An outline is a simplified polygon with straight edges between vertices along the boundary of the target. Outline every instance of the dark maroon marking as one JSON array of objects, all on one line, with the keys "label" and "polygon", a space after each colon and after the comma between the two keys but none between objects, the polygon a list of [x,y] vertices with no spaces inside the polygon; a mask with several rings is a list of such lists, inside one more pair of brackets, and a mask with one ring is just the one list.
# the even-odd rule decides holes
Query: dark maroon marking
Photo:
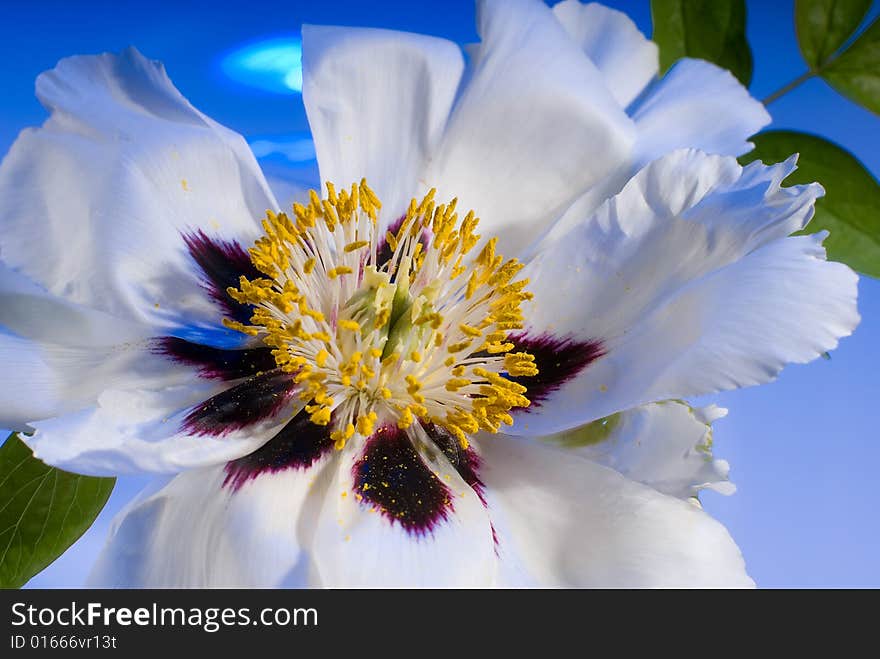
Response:
[{"label": "dark maroon marking", "polygon": [[526,351],[534,356],[538,372],[537,376],[523,377],[508,377],[527,388],[525,395],[530,401],[532,406],[537,407],[551,394],[593,362],[606,354],[601,340],[577,341],[570,338],[558,338],[546,334],[536,337],[522,333],[508,336],[508,340],[515,345],[514,351]]},{"label": "dark maroon marking", "polygon": [[302,411],[268,442],[251,454],[228,463],[225,468],[226,476],[223,485],[236,490],[249,481],[265,473],[275,473],[288,469],[307,469],[333,449],[334,443],[330,438],[330,426],[320,426],[312,423],[307,413]]},{"label": "dark maroon marking", "polygon": [[[393,257],[393,251],[387,241],[384,234],[379,237],[377,248],[377,257],[375,266],[378,270],[387,263]],[[399,231],[406,217],[402,216],[389,225],[387,231],[396,235]],[[429,242],[429,234],[425,230],[420,237],[420,241],[423,245],[423,249],[427,249]]]},{"label": "dark maroon marking", "polygon": [[[485,485],[478,475],[482,462],[480,456],[471,448],[463,449],[459,441],[443,428],[432,424],[422,424],[428,436],[442,451],[459,475],[476,494],[484,506],[488,509],[488,505],[485,495]],[[493,523],[490,519],[490,528],[497,555],[499,542],[498,536]]]},{"label": "dark maroon marking", "polygon": [[404,431],[393,425],[386,425],[379,429],[367,442],[362,457],[357,460],[352,470],[354,481],[354,490],[364,504],[376,506],[392,523],[398,523],[409,533],[416,536],[424,536],[432,532],[437,525],[446,520],[453,509],[450,491],[424,463]]},{"label": "dark maroon marking", "polygon": [[[377,257],[375,266],[378,270],[389,261],[393,255],[393,251],[384,234],[379,236],[377,248]],[[387,231],[396,235],[403,223],[405,216],[402,216],[389,225]]]},{"label": "dark maroon marking", "polygon": [[444,454],[459,475],[474,491],[485,506],[484,489],[485,487],[478,474],[481,463],[481,457],[471,448],[463,449],[459,441],[446,430],[434,424],[423,423],[423,427],[427,435]]},{"label": "dark maroon marking", "polygon": [[265,347],[247,348],[238,350],[222,349],[191,342],[177,337],[166,336],[154,339],[152,352],[167,356],[175,361],[195,367],[201,377],[212,379],[233,380],[252,376],[276,369],[276,364],[271,348]]},{"label": "dark maroon marking", "polygon": [[252,306],[240,304],[227,295],[227,287],[238,287],[240,275],[244,275],[250,279],[255,279],[263,276],[254,266],[246,249],[239,242],[209,237],[201,229],[193,233],[184,233],[183,238],[190,254],[202,271],[204,276],[203,285],[215,301],[222,305],[231,318],[247,324],[252,316]]},{"label": "dark maroon marking", "polygon": [[192,435],[205,435],[222,436],[247,427],[278,414],[289,401],[295,390],[292,376],[279,370],[275,370],[251,378],[216,395],[193,408],[185,418],[182,427],[184,431]]}]

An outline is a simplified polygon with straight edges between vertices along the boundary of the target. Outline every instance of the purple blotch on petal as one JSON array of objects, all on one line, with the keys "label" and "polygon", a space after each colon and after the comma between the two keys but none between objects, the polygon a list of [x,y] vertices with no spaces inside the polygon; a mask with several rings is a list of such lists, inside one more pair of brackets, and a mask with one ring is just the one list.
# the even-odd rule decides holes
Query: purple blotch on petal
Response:
[{"label": "purple blotch on petal", "polygon": [[277,415],[289,402],[296,389],[292,376],[279,370],[275,370],[248,379],[210,398],[192,409],[184,419],[182,429],[189,434],[202,436],[210,435],[219,437],[256,424]]},{"label": "purple blotch on petal", "polygon": [[356,461],[352,471],[355,493],[360,496],[363,504],[376,507],[392,524],[398,524],[411,535],[420,537],[431,533],[436,526],[446,520],[453,509],[450,491],[425,464],[405,432],[394,425],[386,425],[378,429],[367,441],[362,456]]},{"label": "purple blotch on petal", "polygon": [[[384,234],[378,237],[376,267],[380,268],[390,260],[393,255],[393,251]],[[395,235],[400,229],[406,216],[402,216],[388,226],[387,231]]]},{"label": "purple blotch on petal", "polygon": [[470,447],[466,449],[462,448],[459,440],[442,427],[429,423],[423,423],[423,428],[428,436],[444,454],[463,480],[470,486],[485,505],[484,490],[484,484],[479,477],[479,471],[481,464],[481,457]]},{"label": "purple blotch on petal", "polygon": [[[463,449],[459,441],[443,428],[434,424],[423,424],[423,428],[430,439],[438,446],[461,477],[475,493],[488,510],[488,505],[485,495],[485,485],[479,476],[482,461],[479,455],[470,447]],[[499,539],[493,522],[490,521],[490,525],[493,541],[498,552]]]},{"label": "purple blotch on petal", "polygon": [[154,339],[153,353],[167,356],[177,362],[195,367],[201,377],[210,379],[233,380],[252,376],[276,369],[276,364],[271,348],[265,347],[246,348],[238,350],[217,348],[188,341],[177,337],[165,336]]},{"label": "purple blotch on petal", "polygon": [[508,336],[508,340],[515,345],[514,351],[525,351],[533,355],[539,372],[536,376],[509,378],[528,388],[524,395],[531,401],[531,407],[516,411],[523,411],[539,406],[548,396],[574,377],[593,362],[606,354],[603,344],[600,340],[591,340],[581,341],[570,338],[560,338],[545,334],[534,337],[524,333]]},{"label": "purple blotch on petal", "polygon": [[[379,237],[377,248],[376,268],[380,268],[388,262],[393,257],[393,251],[384,234]],[[400,231],[406,216],[402,216],[390,224],[386,231],[396,235]],[[425,230],[420,237],[420,241],[423,246],[423,250],[427,249],[429,242],[429,235]]]},{"label": "purple blotch on petal", "polygon": [[221,305],[230,317],[247,324],[252,314],[252,306],[239,304],[228,295],[227,288],[239,286],[239,277],[243,275],[251,279],[261,278],[262,274],[254,266],[246,249],[236,241],[209,237],[201,229],[194,232],[181,234],[190,254],[203,273],[203,285],[213,299]]},{"label": "purple blotch on petal", "polygon": [[227,463],[225,470],[227,475],[222,485],[236,490],[250,480],[267,473],[275,473],[289,469],[307,469],[332,450],[334,443],[330,436],[330,426],[320,426],[311,422],[308,414],[302,410],[269,441],[251,454]]}]

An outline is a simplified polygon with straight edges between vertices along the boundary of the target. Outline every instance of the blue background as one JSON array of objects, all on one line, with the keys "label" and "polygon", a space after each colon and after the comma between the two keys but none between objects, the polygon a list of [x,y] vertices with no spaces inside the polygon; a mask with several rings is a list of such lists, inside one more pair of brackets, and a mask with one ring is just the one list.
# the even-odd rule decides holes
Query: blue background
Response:
[{"label": "blue background", "polygon": [[[880,281],[861,278],[859,307],[864,320],[854,336],[844,340],[830,360],[789,367],[774,384],[710,397],[730,409],[730,415],[716,425],[716,455],[730,460],[738,492],[730,498],[706,492],[703,506],[727,526],[744,553],[750,573],[761,586],[880,586],[880,550],[875,472],[880,460],[877,432],[880,361]],[[279,148],[297,161],[276,152],[262,159],[269,173],[295,178],[314,175],[314,165],[300,146],[308,128],[300,95],[268,92],[230,79],[220,62],[233,50],[257,40],[295,36],[302,22],[376,26],[438,35],[462,43],[476,40],[473,4],[468,0],[434,2],[268,2],[182,3],[79,2],[4,3],[0,37],[0,87],[4,95],[0,111],[0,153],[4,153],[22,128],[40,123],[46,115],[33,96],[33,78],[68,54],[116,51],[133,44],[150,58],[162,60],[179,89],[199,109],[254,141],[299,145],[293,149]],[[876,117],[839,96],[815,78],[769,107],[776,127],[818,132],[851,150],[876,176],[880,171],[880,123]],[[752,93],[761,99],[805,70],[795,42],[791,2],[748,1],[748,34],[756,62]],[[112,515],[143,485],[144,479],[123,478],[94,527],[67,553],[29,583],[35,587],[79,586],[102,541]],[[648,0],[606,3],[627,12],[647,35],[651,34]]]}]

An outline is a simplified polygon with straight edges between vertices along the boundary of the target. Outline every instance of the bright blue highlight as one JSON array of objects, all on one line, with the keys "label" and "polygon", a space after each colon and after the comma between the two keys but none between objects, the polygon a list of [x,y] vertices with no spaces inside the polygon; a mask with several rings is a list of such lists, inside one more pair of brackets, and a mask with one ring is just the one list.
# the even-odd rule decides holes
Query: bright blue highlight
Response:
[{"label": "bright blue highlight", "polygon": [[259,41],[235,50],[224,57],[221,63],[221,68],[228,77],[237,82],[269,92],[284,94],[300,93],[302,89],[302,51],[301,40],[296,37],[279,37]]},{"label": "bright blue highlight", "polygon": [[227,350],[243,348],[247,341],[247,337],[240,333],[222,326],[188,326],[176,328],[168,334],[184,340]]}]

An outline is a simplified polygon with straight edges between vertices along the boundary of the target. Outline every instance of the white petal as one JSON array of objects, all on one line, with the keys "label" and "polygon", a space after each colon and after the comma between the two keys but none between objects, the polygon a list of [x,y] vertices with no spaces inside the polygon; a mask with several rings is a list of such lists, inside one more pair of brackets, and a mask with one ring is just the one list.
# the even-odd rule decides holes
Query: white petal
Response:
[{"label": "white petal", "polygon": [[150,328],[144,324],[130,321],[78,305],[48,293],[19,273],[0,263],[0,352],[7,372],[13,375],[0,382],[0,427],[23,429],[31,422],[91,406],[104,389],[110,387],[160,387],[191,381],[194,377],[191,369],[182,367],[153,354]]},{"label": "white petal", "polygon": [[522,417],[517,433],[540,434],[553,432],[650,401],[685,397],[770,381],[787,362],[806,362],[835,347],[839,338],[850,334],[857,323],[855,274],[843,264],[825,262],[819,237],[780,238],[809,219],[818,186],[778,187],[778,172],[790,169],[790,163],[758,173],[762,165],[742,171],[733,159],[679,151],[647,167],[590,219],[542,245],[540,255],[523,270],[536,297],[525,310],[530,334],[600,340],[606,353],[542,404]]},{"label": "white petal", "polygon": [[515,254],[580,194],[627,160],[634,137],[633,126],[606,88],[602,75],[570,38],[547,6],[533,0],[486,0],[478,4],[478,30],[483,41],[473,51],[472,66],[450,121],[441,147],[425,180],[438,188],[438,201],[458,196],[460,209],[473,209],[481,219],[480,232],[487,237],[499,235],[499,249],[506,254]]},{"label": "white petal", "polygon": [[48,417],[68,408],[68,403],[64,395],[64,382],[59,376],[46,362],[41,352],[34,343],[5,333],[0,333],[0,359],[7,374],[0,386],[0,427],[15,430],[28,430],[28,424],[34,420]]},{"label": "white petal", "polygon": [[93,405],[101,393],[108,389],[139,387],[154,389],[193,382],[196,377],[192,369],[170,363],[157,357],[153,352],[149,341],[134,342],[116,345],[84,347],[39,343],[7,335],[0,334],[0,351],[5,367],[16,376],[6,379],[0,389],[0,400],[7,402],[0,414],[0,427],[17,427],[50,417],[73,412]]},{"label": "white petal", "polygon": [[[636,125],[637,141],[628,160],[576,199],[553,225],[549,233],[558,236],[571,226],[596,211],[601,204],[619,192],[635,173],[650,162],[678,149],[691,148],[714,154],[738,155],[751,150],[752,144],[746,140],[770,122],[771,118],[764,108],[729,72],[703,60],[680,60],[662,79],[656,81],[630,106],[629,111]],[[535,251],[531,250],[524,257],[532,256]]]},{"label": "white petal", "polygon": [[636,168],[678,148],[695,148],[712,154],[739,155],[752,149],[753,145],[746,140],[771,122],[771,118],[762,104],[751,96],[730,72],[702,60],[685,59],[678,62],[640,98],[630,112],[637,126],[638,136]]},{"label": "white petal", "polygon": [[358,500],[353,489],[353,467],[360,454],[357,443],[350,440],[336,470],[336,477],[328,489],[324,506],[318,522],[313,551],[322,585],[332,587],[469,587],[490,585],[495,571],[494,544],[487,511],[477,496],[439,451],[431,460],[424,454],[425,463],[449,489],[453,510],[432,529],[421,535],[405,530],[401,524],[393,523],[373,506]]},{"label": "white petal", "polygon": [[96,407],[33,423],[36,433],[24,439],[36,456],[48,464],[79,473],[106,476],[130,473],[174,473],[197,467],[220,464],[251,453],[276,434],[299,410],[291,405],[276,414],[240,429],[231,429],[216,435],[205,435],[186,428],[185,418],[194,407],[227,388],[230,384],[203,381],[159,390],[106,389],[98,397]]},{"label": "white petal", "polygon": [[553,7],[553,13],[571,37],[592,61],[603,75],[606,85],[620,105],[625,108],[633,101],[657,74],[659,66],[657,46],[643,35],[629,17],[624,13],[596,3],[583,4],[578,0],[564,0]]},{"label": "white petal", "polygon": [[186,251],[179,232],[200,227],[228,238],[253,239],[259,228],[258,220],[276,204],[244,140],[194,109],[173,86],[162,67],[130,49],[119,55],[82,56],[66,59],[37,79],[37,96],[52,114],[41,128],[24,130],[0,166],[0,248],[4,260],[58,296],[123,317],[169,326],[202,321],[216,324],[217,310],[203,292],[194,264]]},{"label": "white petal", "polygon": [[645,405],[619,413],[576,429],[541,438],[541,441],[560,446],[600,464],[613,468],[628,478],[648,485],[663,493],[683,499],[695,497],[702,489],[709,489],[731,495],[737,488],[728,480],[729,466],[726,461],[713,458],[712,452],[712,421],[726,415],[727,410],[714,406],[696,409],[676,400]]},{"label": "white petal", "polygon": [[303,96],[315,145],[322,181],[329,181],[340,187],[347,187],[365,177],[382,202],[384,220],[391,222],[404,213],[409,202],[423,186],[419,179],[446,123],[463,68],[462,54],[456,45],[443,39],[387,30],[308,26],[303,26]]},{"label": "white petal", "polygon": [[38,342],[83,347],[99,347],[146,339],[154,333],[149,326],[124,319],[78,305],[51,294],[23,275],[0,261],[0,326],[8,331]]},{"label": "white petal", "polygon": [[485,466],[480,474],[486,484],[486,497],[498,537],[499,565],[499,586],[586,587],[745,587],[753,585],[745,570],[741,554],[724,527],[694,505],[627,479],[613,470],[578,457],[567,451],[516,438],[495,437],[479,443]]},{"label": "white petal", "polygon": [[236,490],[222,486],[226,474],[222,467],[189,471],[170,479],[162,479],[143,493],[114,520],[107,543],[90,576],[90,585],[94,587],[130,587],[163,588],[196,587],[273,587],[281,585],[290,572],[298,568],[307,573],[309,563],[303,548],[307,544],[311,517],[320,504],[320,474],[326,464],[320,463],[307,470],[289,470],[253,479]]},{"label": "white petal", "polygon": [[127,383],[141,386],[185,381],[189,371],[157,358],[149,350],[150,327],[77,305],[48,293],[19,273],[0,263],[0,350],[9,377],[4,378],[0,387],[0,426],[21,429],[30,422],[90,405],[105,385]]}]

